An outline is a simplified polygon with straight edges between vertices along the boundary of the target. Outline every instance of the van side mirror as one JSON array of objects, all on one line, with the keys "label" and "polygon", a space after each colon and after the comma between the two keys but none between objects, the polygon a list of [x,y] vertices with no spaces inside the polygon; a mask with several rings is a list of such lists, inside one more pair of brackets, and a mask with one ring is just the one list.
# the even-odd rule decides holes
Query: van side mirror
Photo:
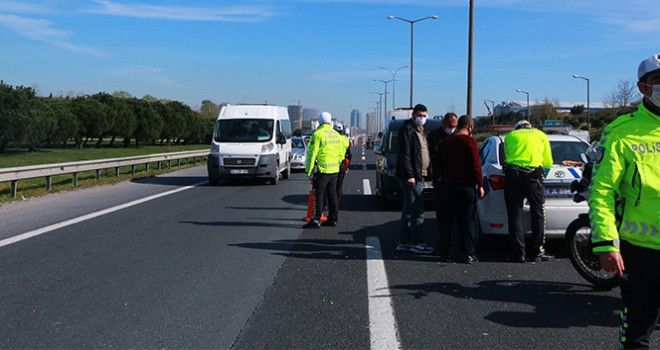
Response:
[{"label": "van side mirror", "polygon": [[282,133],[278,133],[276,137],[276,143],[281,144],[286,144],[286,138],[284,134]]}]

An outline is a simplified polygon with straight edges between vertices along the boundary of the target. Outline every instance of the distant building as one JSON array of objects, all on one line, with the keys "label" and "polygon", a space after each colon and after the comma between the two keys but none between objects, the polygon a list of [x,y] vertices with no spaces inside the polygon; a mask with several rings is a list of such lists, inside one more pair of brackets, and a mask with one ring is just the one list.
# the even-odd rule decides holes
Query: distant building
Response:
[{"label": "distant building", "polygon": [[287,107],[293,130],[300,129],[302,128],[303,112],[303,107],[300,105],[290,105]]},{"label": "distant building", "polygon": [[375,112],[371,112],[366,114],[366,133],[370,135],[372,135],[376,133],[375,123],[376,119],[376,114]]},{"label": "distant building", "polygon": [[361,118],[361,114],[359,110],[357,109],[353,109],[351,112],[350,119],[350,123],[351,127],[361,128],[361,123],[360,125]]},{"label": "distant building", "polygon": [[[494,111],[495,117],[510,112],[518,112],[527,115],[527,101],[504,101],[500,104],[495,106]],[[558,114],[565,113],[569,113],[573,107],[580,105],[584,106],[585,112],[587,111],[587,104],[582,102],[549,102],[554,105]],[[590,102],[589,107],[590,112],[592,112],[607,109],[604,103],[598,103]],[[534,106],[544,105],[547,102],[530,102],[529,108],[532,116],[534,113]]]},{"label": "distant building", "polygon": [[320,111],[320,110],[313,108],[304,108],[303,111],[303,120],[307,120],[318,119],[319,116],[321,112]]}]

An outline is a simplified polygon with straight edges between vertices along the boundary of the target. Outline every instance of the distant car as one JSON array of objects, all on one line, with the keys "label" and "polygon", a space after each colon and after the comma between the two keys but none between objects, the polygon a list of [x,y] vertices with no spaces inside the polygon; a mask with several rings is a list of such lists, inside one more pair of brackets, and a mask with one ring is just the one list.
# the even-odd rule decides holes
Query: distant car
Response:
[{"label": "distant car", "polygon": [[[398,133],[405,120],[391,120],[383,134],[382,143],[375,147],[374,152],[379,156],[377,161],[376,172],[377,170],[375,192],[383,204],[387,205],[391,205],[402,202],[403,199],[398,178],[395,176],[396,170]],[[424,130],[427,135],[431,131],[441,127],[442,120],[429,118],[424,125]],[[424,182],[424,196],[426,200],[431,200],[434,198],[432,182],[429,180]]]},{"label": "distant car", "polygon": [[304,171],[306,158],[307,145],[311,136],[305,136],[301,137],[297,136],[292,138],[292,154],[291,169],[297,171]]},{"label": "distant car", "polygon": [[[548,134],[551,147],[554,163],[550,170],[546,171],[545,182],[546,238],[560,238],[564,236],[568,224],[582,213],[586,213],[588,209],[586,203],[575,203],[572,199],[573,195],[570,191],[570,185],[572,181],[581,178],[582,172],[579,166],[581,160],[580,155],[590,146],[587,142],[575,136]],[[504,136],[490,136],[479,146],[479,155],[481,159],[485,197],[477,202],[477,212],[479,227],[482,234],[491,234],[508,235],[507,213],[504,198],[505,177],[501,168],[505,161],[504,146]],[[523,228],[526,233],[531,233],[531,222],[529,204],[526,200],[523,209]]]}]

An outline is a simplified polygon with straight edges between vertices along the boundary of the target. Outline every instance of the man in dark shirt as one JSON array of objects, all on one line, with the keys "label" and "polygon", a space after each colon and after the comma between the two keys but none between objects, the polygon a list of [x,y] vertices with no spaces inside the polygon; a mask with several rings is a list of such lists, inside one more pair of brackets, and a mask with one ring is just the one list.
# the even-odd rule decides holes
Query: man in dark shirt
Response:
[{"label": "man in dark shirt", "polygon": [[[466,263],[475,263],[479,261],[476,255],[477,232],[475,223],[476,203],[477,198],[482,199],[484,194],[481,165],[476,141],[471,135],[475,124],[470,116],[464,115],[459,118],[456,131],[445,139],[440,148],[439,155],[442,172],[442,180],[444,197],[443,232],[451,232],[453,225],[457,225],[460,246]],[[450,243],[441,247],[441,255],[449,251]]]},{"label": "man in dark shirt", "polygon": [[440,252],[440,257],[443,262],[448,262],[453,260],[450,253],[449,244],[451,240],[451,232],[444,232],[442,228],[442,217],[444,210],[442,184],[442,169],[437,156],[441,143],[450,135],[455,131],[458,121],[458,117],[454,112],[449,112],[444,115],[441,127],[431,131],[428,135],[428,140],[429,150],[431,157],[431,166],[432,180],[435,199],[435,206],[436,218],[438,229],[438,248]]}]

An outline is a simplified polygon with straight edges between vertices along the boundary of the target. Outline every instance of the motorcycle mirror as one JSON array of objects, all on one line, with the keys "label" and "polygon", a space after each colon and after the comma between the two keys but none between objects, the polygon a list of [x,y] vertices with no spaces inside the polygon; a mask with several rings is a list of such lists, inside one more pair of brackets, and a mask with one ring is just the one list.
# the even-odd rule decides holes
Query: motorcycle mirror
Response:
[{"label": "motorcycle mirror", "polygon": [[588,156],[584,153],[581,153],[580,156],[581,159],[585,164],[590,162],[590,160]]}]

